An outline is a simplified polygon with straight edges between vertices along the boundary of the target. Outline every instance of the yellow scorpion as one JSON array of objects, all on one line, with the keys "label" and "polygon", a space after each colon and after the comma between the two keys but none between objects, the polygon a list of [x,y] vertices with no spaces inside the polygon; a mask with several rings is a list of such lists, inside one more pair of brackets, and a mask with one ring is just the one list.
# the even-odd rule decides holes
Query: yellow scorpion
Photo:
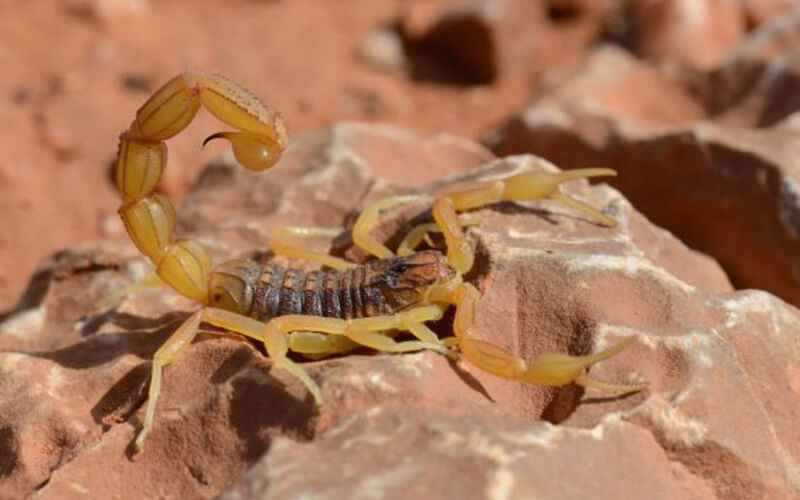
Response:
[{"label": "yellow scorpion", "polygon": [[[585,356],[546,353],[529,362],[513,355],[502,348],[471,335],[479,291],[461,277],[473,267],[474,255],[458,213],[503,201],[554,200],[579,211],[595,221],[612,228],[616,222],[594,208],[562,193],[558,186],[565,181],[596,176],[616,175],[613,170],[596,168],[553,173],[527,172],[437,197],[432,208],[434,222],[412,228],[395,254],[370,234],[382,211],[408,200],[402,196],[382,200],[365,209],[352,229],[353,243],[376,258],[363,266],[294,245],[291,236],[314,234],[313,228],[285,228],[275,232],[271,245],[276,254],[313,261],[328,270],[306,272],[273,264],[264,265],[248,260],[232,260],[213,267],[209,253],[196,241],[174,239],[176,213],[169,199],[154,192],[167,163],[166,141],[186,128],[202,106],[235,130],[210,135],[203,143],[219,138],[230,141],[237,162],[252,171],[264,171],[277,163],[289,140],[282,116],[261,103],[253,94],[222,76],[187,72],[172,79],[150,97],[137,113],[129,129],[121,134],[115,180],[124,200],[119,212],[134,246],[152,261],[159,280],[202,307],[183,322],[154,355],[144,424],[133,445],[140,451],[152,427],[164,369],[195,338],[202,322],[261,341],[274,364],[299,378],[319,405],[322,401],[320,388],[302,366],[288,357],[289,351],[315,356],[343,353],[360,346],[396,353],[428,349],[450,356],[461,356],[476,367],[500,377],[529,384],[560,386],[572,383],[613,391],[637,391],[641,386],[608,384],[590,378],[585,372],[591,365],[619,353],[631,342],[633,336],[599,353]],[[450,305],[456,306],[452,337],[440,339],[425,323],[439,319]],[[447,247],[446,255],[437,250],[414,251],[430,232],[441,232]],[[416,340],[396,341],[393,332],[409,332]]]}]

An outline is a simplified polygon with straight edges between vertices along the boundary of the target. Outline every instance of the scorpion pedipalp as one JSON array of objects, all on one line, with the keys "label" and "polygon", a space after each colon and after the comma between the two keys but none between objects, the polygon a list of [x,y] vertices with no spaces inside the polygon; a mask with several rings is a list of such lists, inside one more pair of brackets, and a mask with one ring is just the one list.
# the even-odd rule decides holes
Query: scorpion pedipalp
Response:
[{"label": "scorpion pedipalp", "polygon": [[[435,287],[432,296],[442,302],[455,305],[456,313],[454,324],[455,343],[466,359],[483,370],[503,378],[530,384],[556,386],[575,383],[585,387],[625,393],[636,392],[645,388],[648,384],[610,384],[592,379],[585,372],[590,366],[617,354],[629,346],[636,338],[631,336],[599,353],[583,356],[574,356],[558,353],[543,353],[530,363],[498,346],[472,336],[476,305],[480,295],[474,286],[461,280],[461,276],[473,267],[474,253],[466,238],[457,212],[479,208],[502,201],[529,201],[544,199],[554,200],[580,212],[599,224],[614,227],[616,222],[595,208],[560,192],[559,187],[563,182],[592,177],[617,175],[613,169],[589,168],[554,173],[534,171],[521,173],[498,181],[489,181],[478,186],[441,195],[433,205],[433,218],[446,239],[448,261],[459,273],[451,283]],[[420,234],[415,234],[415,242],[420,240]]]}]

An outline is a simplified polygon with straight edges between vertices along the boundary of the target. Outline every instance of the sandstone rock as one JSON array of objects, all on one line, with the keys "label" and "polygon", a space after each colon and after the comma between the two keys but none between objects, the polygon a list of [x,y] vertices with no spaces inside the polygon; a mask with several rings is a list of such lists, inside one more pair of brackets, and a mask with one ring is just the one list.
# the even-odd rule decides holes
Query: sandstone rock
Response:
[{"label": "sandstone rock", "polygon": [[[584,129],[594,142],[603,143],[606,129],[612,128],[603,122],[619,117],[619,126],[631,129],[662,130],[693,122],[706,116],[704,108],[681,81],[670,78],[650,63],[639,61],[622,49],[611,45],[604,45],[594,50],[579,73],[566,82],[543,87],[543,95],[524,111],[526,120],[535,123],[558,123],[565,128]],[[584,110],[580,119],[569,117]]]},{"label": "sandstone rock", "polygon": [[500,79],[516,79],[530,77],[544,72],[553,73],[567,69],[582,59],[586,49],[604,30],[608,19],[617,12],[615,1],[563,1],[533,2],[522,0],[503,1],[489,0],[474,1],[456,0],[445,1],[415,0],[404,5],[403,28],[406,35],[422,56],[417,68],[418,78],[440,80],[452,79],[469,84],[487,84]]},{"label": "sandstone rock", "polygon": [[[650,498],[656,499],[713,498],[713,491],[701,481],[682,471],[676,472],[668,461],[659,460],[662,451],[650,432],[611,415],[591,430],[556,426],[546,423],[532,424],[519,419],[471,413],[450,415],[426,410],[377,406],[367,412],[356,414],[313,442],[300,444],[286,439],[276,440],[270,452],[248,473],[240,484],[220,497],[225,500],[297,498],[301,496],[356,499],[377,498],[395,499],[410,498],[520,499],[531,498]],[[616,459],[608,460],[609,449],[615,450]]]},{"label": "sandstone rock", "polygon": [[402,70],[406,67],[407,63],[403,41],[399,34],[393,30],[384,28],[371,31],[361,42],[357,48],[357,54],[363,61],[377,70],[389,72],[394,72]]},{"label": "sandstone rock", "polygon": [[[613,165],[621,174],[611,182],[630,198],[633,204],[660,226],[668,228],[689,245],[716,258],[738,288],[765,288],[795,304],[800,304],[800,280],[797,212],[800,208],[797,195],[800,137],[792,126],[755,130],[728,127],[696,121],[703,116],[701,110],[678,84],[671,84],[617,51],[602,51],[595,54],[583,73],[570,83],[532,105],[496,134],[496,150],[503,155],[527,152],[543,156],[566,168],[576,168],[591,165]],[[662,85],[633,86],[642,73],[649,74]],[[604,72],[605,67],[616,67],[616,73]]]},{"label": "sandstone rock", "polygon": [[796,49],[800,36],[800,11],[796,10],[783,16],[777,16],[754,31],[731,53],[720,67],[700,78],[699,93],[716,121],[738,126],[757,127],[766,127],[774,125],[796,111],[800,110],[800,101],[797,96],[800,69],[797,64]]},{"label": "sandstone rock", "polygon": [[722,0],[645,0],[631,2],[631,21],[635,26],[635,40],[633,44],[636,52],[649,59],[701,69],[714,69],[742,39],[745,31],[745,17],[742,3]]},{"label": "sandstone rock", "polygon": [[745,0],[743,4],[752,26],[760,26],[771,21],[783,16],[790,15],[797,7],[796,2],[789,0]]},{"label": "sandstone rock", "polygon": [[152,9],[149,0],[69,0],[64,3],[65,12],[77,19],[92,24],[108,23],[112,21],[116,18],[125,18],[126,16],[146,14],[150,13]]},{"label": "sandstone rock", "polygon": [[[647,379],[651,385],[646,392],[615,399],[576,388],[527,387],[494,378],[469,366],[454,366],[433,353],[392,356],[361,353],[306,365],[321,385],[326,403],[318,410],[296,379],[272,368],[256,346],[225,336],[206,336],[167,369],[155,427],[143,454],[132,460],[125,452],[139,427],[150,357],[193,305],[165,290],[149,290],[128,298],[118,311],[103,311],[97,302],[139,272],[141,260],[128,244],[96,243],[61,254],[42,269],[49,285],[34,301],[42,318],[0,327],[0,492],[11,499],[36,492],[39,498],[212,498],[234,484],[248,468],[255,465],[223,498],[295,498],[303,496],[408,498],[411,494],[428,498],[617,498],[628,495],[661,498],[788,498],[798,493],[798,375],[800,312],[764,292],[735,292],[715,262],[686,248],[672,235],[652,225],[612,188],[576,183],[565,190],[603,209],[621,223],[614,229],[599,227],[551,203],[505,204],[478,211],[483,223],[469,231],[479,250],[478,265],[470,277],[482,291],[476,334],[499,343],[528,360],[543,351],[590,352],[631,334],[639,339],[631,349],[593,369],[593,377],[614,382]],[[342,124],[328,132],[296,141],[279,167],[258,177],[223,162],[207,168],[180,214],[182,230],[208,244],[218,260],[265,249],[266,234],[275,224],[346,224],[365,202],[392,192],[433,190],[530,168],[553,169],[535,157],[511,157],[442,181],[440,177],[486,161],[487,153],[478,146],[446,137],[425,140],[398,129]],[[447,321],[436,327],[446,334]]]}]

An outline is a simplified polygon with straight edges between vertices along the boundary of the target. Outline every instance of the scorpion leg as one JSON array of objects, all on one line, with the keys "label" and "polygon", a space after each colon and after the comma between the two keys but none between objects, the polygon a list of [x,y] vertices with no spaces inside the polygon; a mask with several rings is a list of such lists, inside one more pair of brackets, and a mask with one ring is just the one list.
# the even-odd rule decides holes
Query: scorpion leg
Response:
[{"label": "scorpion leg", "polygon": [[[418,195],[386,197],[366,207],[359,216],[352,230],[352,235],[354,244],[369,254],[379,258],[386,258],[394,256],[394,253],[370,234],[378,223],[381,213],[398,205],[412,202],[422,197]],[[410,255],[422,241],[426,239],[431,232],[442,232],[439,226],[435,223],[429,223],[416,226],[408,233],[398,247],[397,254],[401,256]],[[458,220],[462,226],[478,225],[478,219],[467,214],[458,215]]]},{"label": "scorpion leg", "polygon": [[270,246],[275,254],[284,256],[289,258],[300,259],[312,262],[338,270],[347,270],[357,265],[343,259],[323,253],[305,249],[294,240],[298,238],[304,238],[320,236],[334,237],[341,233],[343,229],[331,228],[285,226],[274,230],[271,235]]},{"label": "scorpion leg", "polygon": [[616,226],[616,221],[594,208],[561,192],[558,187],[564,182],[584,178],[616,175],[615,170],[602,168],[588,168],[557,172],[525,172],[500,180],[487,182],[478,186],[443,195],[433,205],[433,215],[444,236],[448,250],[448,261],[462,274],[471,269],[474,259],[473,250],[465,238],[463,230],[458,221],[457,212],[478,208],[503,201],[531,201],[541,199],[551,199],[579,211],[597,223],[612,227]]},{"label": "scorpion leg", "polygon": [[[342,336],[360,345],[387,352],[406,352],[427,349],[447,354],[447,348],[442,345],[431,331],[430,334],[418,326],[424,322],[442,318],[442,309],[438,306],[432,305],[411,309],[397,314],[347,320],[343,319],[295,315],[280,316],[269,321],[266,326],[288,334],[295,331],[307,331]],[[389,336],[378,333],[390,330],[403,330],[422,335],[425,340],[414,340],[398,342]]]},{"label": "scorpion leg", "polygon": [[206,307],[191,315],[159,349],[154,356],[145,417],[143,427],[134,443],[137,454],[143,449],[144,442],[153,425],[156,405],[160,394],[163,368],[175,360],[182,349],[189,345],[199,332],[200,323],[205,322],[247,336],[263,343],[275,366],[286,370],[301,380],[319,405],[321,401],[321,393],[318,386],[303,368],[287,357],[288,347],[286,336],[281,332],[277,332],[266,324],[238,314],[212,307]]},{"label": "scorpion leg", "polygon": [[289,334],[289,349],[294,352],[298,352],[311,359],[320,359],[331,355],[349,352],[360,346],[346,337],[337,335],[327,335],[319,332],[303,331],[295,331]]},{"label": "scorpion leg", "polygon": [[[334,354],[340,349],[348,350],[356,344],[387,352],[406,352],[427,349],[449,355],[447,348],[441,344],[435,334],[424,326],[422,322],[440,319],[443,311],[439,306],[431,305],[411,309],[398,314],[346,320],[342,319],[300,315],[287,315],[274,318],[265,324],[237,314],[214,308],[206,308],[203,321],[258,339],[266,343],[270,338],[276,344],[278,335],[290,339],[283,341],[288,347],[297,347],[298,352],[314,354]],[[420,340],[398,342],[382,332],[400,330],[409,331]],[[327,343],[320,340],[319,334],[338,337],[343,340]],[[319,394],[318,389],[309,387],[313,394],[316,390],[315,399]],[[274,351],[280,356],[283,351],[279,348]],[[301,370],[298,364],[291,370]],[[272,358],[272,352],[267,344],[268,352]],[[283,352],[283,359],[288,360]]]},{"label": "scorpion leg", "polygon": [[397,251],[398,256],[407,256],[413,254],[421,243],[427,239],[430,233],[441,232],[439,226],[434,223],[424,223],[413,227],[406,235],[399,245]]},{"label": "scorpion leg", "polygon": [[156,405],[161,391],[161,384],[163,368],[170,363],[174,361],[181,350],[192,342],[197,334],[202,317],[202,310],[195,313],[186,320],[158,350],[153,357],[147,404],[143,426],[136,439],[134,445],[137,453],[143,449],[144,442],[152,427],[154,419]]},{"label": "scorpion leg", "polygon": [[286,334],[290,332],[280,328],[275,319],[265,323],[256,320],[242,315],[221,309],[208,307],[204,309],[205,313],[202,319],[211,324],[255,339],[264,343],[267,353],[275,365],[288,371],[302,381],[314,398],[317,404],[321,404],[322,398],[319,387],[302,367],[287,357],[289,346]]},{"label": "scorpion leg", "polygon": [[379,218],[382,212],[393,207],[420,199],[420,196],[414,195],[406,196],[395,196],[382,199],[366,207],[359,216],[352,230],[352,236],[354,244],[369,254],[381,259],[386,258],[393,257],[394,253],[370,234],[370,233],[379,222]]},{"label": "scorpion leg", "polygon": [[[423,322],[441,319],[443,312],[439,306],[430,305],[415,308],[392,315],[380,316],[350,320],[345,334],[353,341],[379,351],[400,353],[426,349],[433,350],[445,355],[450,355],[450,351],[443,345],[432,331],[425,326]],[[377,333],[389,330],[402,330],[407,331],[419,339],[398,342],[389,336]]]},{"label": "scorpion leg", "polygon": [[617,385],[594,380],[585,372],[591,365],[616,355],[632,343],[636,337],[628,338],[601,352],[585,356],[573,356],[556,353],[544,353],[529,363],[496,345],[471,336],[469,332],[473,328],[476,303],[480,296],[475,286],[461,281],[460,276],[472,269],[474,254],[464,235],[457,213],[502,201],[525,201],[545,198],[554,200],[579,211],[598,223],[613,227],[617,222],[598,210],[560,192],[558,188],[561,183],[576,179],[617,174],[611,169],[591,168],[554,173],[544,172],[526,172],[501,180],[488,182],[475,187],[443,195],[434,203],[433,212],[434,219],[444,236],[448,251],[448,261],[458,272],[457,278],[448,283],[432,287],[429,293],[430,301],[454,304],[457,308],[454,323],[455,340],[446,339],[444,345],[457,345],[465,359],[482,369],[499,377],[531,384],[558,386],[575,383],[583,386],[611,391],[632,392],[643,389],[647,384]]},{"label": "scorpion leg", "polygon": [[[424,326],[423,322],[440,319],[443,313],[440,306],[430,305],[407,310],[398,314],[346,320],[342,319],[300,315],[288,315],[276,317],[265,323],[234,313],[215,308],[205,308],[202,321],[239,333],[264,342],[269,355],[278,366],[288,370],[302,380],[318,402],[321,403],[321,394],[318,387],[301,366],[294,363],[286,357],[287,350],[294,345],[299,351],[314,354],[335,354],[339,349],[348,350],[356,344],[387,352],[406,352],[428,349],[449,355],[448,349],[440,343],[434,333]],[[421,339],[398,342],[389,336],[379,333],[392,330],[406,330]],[[326,343],[319,340],[318,334],[326,334],[330,336],[340,336],[342,340]],[[332,349],[325,351],[326,346]]]},{"label": "scorpion leg", "polygon": [[584,387],[624,393],[635,392],[644,389],[648,384],[611,384],[593,379],[586,374],[586,370],[594,364],[614,356],[626,348],[635,341],[635,337],[629,337],[601,352],[583,356],[574,356],[557,353],[543,353],[529,363],[517,356],[511,354],[499,346],[473,337],[469,333],[474,324],[475,307],[480,295],[476,288],[468,283],[460,283],[452,292],[450,300],[456,307],[454,326],[455,338],[462,354],[469,362],[482,369],[499,377],[537,385],[560,386],[575,383]]},{"label": "scorpion leg", "polygon": [[[398,246],[397,253],[400,256],[406,256],[415,252],[417,247],[424,241],[427,241],[432,247],[433,245],[428,238],[430,233],[442,233],[441,228],[434,222],[430,223],[425,223],[412,227]],[[481,224],[479,218],[474,214],[458,214],[458,221],[462,228]]]},{"label": "scorpion leg", "polygon": [[[300,353],[313,359],[320,359],[335,354],[340,354],[352,351],[360,346],[369,345],[358,334],[354,335],[361,341],[357,343],[348,336],[340,335],[331,335],[318,332],[306,331],[295,331],[289,334],[289,347],[291,351]],[[420,341],[427,344],[440,344],[437,335],[421,322],[406,322],[404,327]],[[428,349],[428,345],[416,344],[403,344],[403,348],[410,350]],[[385,337],[391,337],[396,331],[391,330],[379,334]],[[396,348],[392,347],[386,350],[396,352]],[[375,341],[385,344],[384,340]]]},{"label": "scorpion leg", "polygon": [[[318,332],[304,331],[295,331],[290,334],[290,350],[304,354],[325,355],[344,353],[360,346],[348,337],[341,335],[326,335]],[[434,319],[441,314],[431,310],[424,309],[416,312],[406,311],[401,330],[405,329],[421,342],[427,344],[441,344],[440,338],[422,322]],[[383,316],[381,320],[373,323],[372,328],[379,329],[383,327],[394,328],[397,320],[389,320],[390,316]],[[385,337],[393,337],[397,330],[386,330],[380,334]],[[353,330],[366,327],[354,319]],[[416,350],[429,347],[425,345],[421,347],[413,347],[408,350]],[[413,345],[419,346],[423,344],[402,344],[406,347]],[[422,314],[417,320],[414,314]],[[360,345],[368,345],[361,341]],[[384,349],[394,351],[394,348]],[[377,342],[385,342],[381,340]]]},{"label": "scorpion leg", "polygon": [[[340,335],[327,335],[319,332],[303,331],[296,331],[289,334],[289,346],[291,351],[300,353],[313,359],[319,359],[336,354],[341,354],[352,351],[362,345],[368,345],[363,342],[357,343],[348,337]],[[405,324],[409,332],[422,342],[426,344],[439,344],[440,340],[432,330],[422,323],[409,322]],[[414,345],[423,347],[413,347],[408,350],[416,350],[427,348],[427,345],[417,344],[404,344],[404,348]],[[391,337],[394,332],[388,331],[380,334],[385,337]],[[396,352],[395,348],[387,349]]]}]

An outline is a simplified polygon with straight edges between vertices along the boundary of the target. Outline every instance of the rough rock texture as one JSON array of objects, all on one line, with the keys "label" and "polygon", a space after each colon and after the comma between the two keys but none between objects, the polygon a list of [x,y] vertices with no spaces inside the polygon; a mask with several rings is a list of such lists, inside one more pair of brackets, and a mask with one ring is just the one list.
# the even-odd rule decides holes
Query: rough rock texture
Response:
[{"label": "rough rock texture", "polygon": [[[599,227],[551,203],[505,204],[478,211],[482,224],[470,230],[480,255],[471,279],[482,291],[476,335],[499,343],[528,360],[543,351],[591,352],[632,334],[639,338],[632,348],[593,369],[595,378],[616,382],[647,379],[649,390],[617,399],[571,387],[550,390],[496,379],[467,365],[455,366],[433,353],[391,356],[362,353],[306,365],[322,387],[325,403],[318,412],[298,381],[271,366],[254,345],[220,335],[203,337],[167,370],[155,428],[143,454],[132,460],[125,452],[140,426],[149,358],[193,305],[164,290],[149,290],[128,298],[117,311],[104,311],[99,301],[144,270],[131,245],[104,241],[64,251],[42,266],[26,306],[0,325],[0,497],[18,498],[37,491],[37,498],[210,498],[224,492],[223,498],[557,498],[786,499],[800,495],[800,432],[796,425],[800,410],[800,312],[763,291],[734,292],[718,265],[650,223],[611,187],[574,183],[566,191],[602,208],[621,223],[614,229]],[[522,156],[495,161],[446,181],[439,178],[485,163],[491,157],[479,146],[447,136],[424,139],[401,129],[348,124],[296,141],[278,168],[256,177],[223,161],[207,167],[180,213],[181,232],[201,239],[219,259],[263,251],[268,231],[277,224],[347,225],[362,204],[388,193],[433,190],[530,168],[554,168],[538,158]],[[446,334],[446,320],[435,328]],[[334,246],[347,249],[346,237]]]},{"label": "rough rock texture", "polygon": [[608,48],[596,52],[583,70],[571,82],[534,103],[495,134],[495,150],[502,155],[528,152],[540,155],[567,169],[593,165],[612,165],[621,175],[610,182],[629,196],[630,201],[656,223],[671,230],[687,244],[716,258],[738,288],[759,288],[769,290],[795,304],[800,304],[800,173],[800,136],[791,119],[772,128],[748,129],[703,121],[703,108],[680,83],[667,78],[618,49]]}]

